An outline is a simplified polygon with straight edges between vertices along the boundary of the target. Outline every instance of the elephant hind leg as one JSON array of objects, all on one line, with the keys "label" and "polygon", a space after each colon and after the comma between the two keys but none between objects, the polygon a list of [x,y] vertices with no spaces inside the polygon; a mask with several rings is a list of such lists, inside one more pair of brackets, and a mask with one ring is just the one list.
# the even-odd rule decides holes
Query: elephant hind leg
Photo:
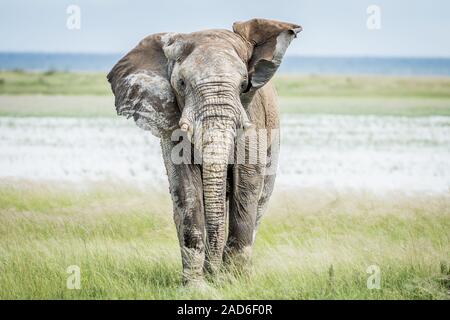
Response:
[{"label": "elephant hind leg", "polygon": [[260,224],[262,216],[263,216],[267,209],[270,197],[272,193],[274,187],[275,179],[276,175],[268,175],[270,176],[266,176],[266,178],[264,182],[263,190],[260,198],[258,202],[257,212],[256,216],[252,242],[254,242],[256,237],[256,234]]},{"label": "elephant hind leg", "polygon": [[275,148],[269,147],[267,151],[267,160],[264,179],[262,191],[259,198],[258,202],[257,211],[253,236],[253,243],[255,240],[257,231],[262,217],[266,211],[268,206],[269,200],[273,192],[276,176],[276,170],[278,163],[278,153],[279,145]]},{"label": "elephant hind leg", "polygon": [[253,240],[253,236],[256,220],[259,195],[261,194],[263,178],[260,174],[261,170],[257,165],[239,165],[234,168],[232,187],[232,191],[230,195],[229,220],[229,229],[227,242],[224,254],[224,262],[228,264],[232,263],[239,268],[249,264],[251,257]]}]

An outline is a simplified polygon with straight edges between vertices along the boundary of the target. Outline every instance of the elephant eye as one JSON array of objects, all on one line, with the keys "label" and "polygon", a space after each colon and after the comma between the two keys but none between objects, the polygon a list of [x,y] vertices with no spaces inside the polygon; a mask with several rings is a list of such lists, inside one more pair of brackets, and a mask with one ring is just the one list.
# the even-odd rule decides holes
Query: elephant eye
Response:
[{"label": "elephant eye", "polygon": [[183,79],[179,79],[178,82],[178,86],[180,89],[184,89],[185,87],[185,81]]},{"label": "elephant eye", "polygon": [[241,93],[246,91],[246,90],[248,86],[248,82],[246,78],[242,83],[241,82],[240,89]]}]

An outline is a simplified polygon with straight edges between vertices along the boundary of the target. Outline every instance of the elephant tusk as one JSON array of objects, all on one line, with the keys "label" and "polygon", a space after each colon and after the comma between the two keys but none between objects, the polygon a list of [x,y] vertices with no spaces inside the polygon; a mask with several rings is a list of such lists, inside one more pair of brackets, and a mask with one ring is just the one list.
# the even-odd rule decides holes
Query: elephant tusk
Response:
[{"label": "elephant tusk", "polygon": [[253,125],[248,116],[246,111],[242,105],[240,105],[239,108],[241,115],[241,119],[242,127],[246,130],[250,129]]},{"label": "elephant tusk", "polygon": [[187,123],[183,123],[181,126],[181,130],[185,132],[188,132],[189,130],[189,125]]},{"label": "elephant tusk", "polygon": [[244,121],[243,126],[244,130],[248,130],[248,129],[252,128],[253,124],[249,121],[245,122]]},{"label": "elephant tusk", "polygon": [[180,128],[182,132],[185,132],[188,139],[188,140],[192,142],[192,137],[193,131],[192,133],[192,128],[188,123],[184,121],[180,121]]}]

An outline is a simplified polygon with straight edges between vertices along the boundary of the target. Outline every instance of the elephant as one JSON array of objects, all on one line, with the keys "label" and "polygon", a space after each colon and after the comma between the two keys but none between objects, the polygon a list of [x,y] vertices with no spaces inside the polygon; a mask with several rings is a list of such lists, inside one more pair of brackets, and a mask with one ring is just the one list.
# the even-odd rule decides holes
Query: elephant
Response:
[{"label": "elephant", "polygon": [[[266,19],[254,19],[243,22],[234,22],[233,31],[222,29],[207,30],[190,33],[159,33],[148,36],[116,63],[107,76],[114,95],[117,114],[132,118],[138,127],[148,131],[159,138],[173,206],[173,213],[181,252],[182,268],[182,280],[184,284],[204,283],[206,275],[214,276],[223,267],[234,265],[242,271],[249,263],[257,229],[274,187],[279,149],[279,116],[276,92],[271,80],[277,70],[290,43],[302,29],[300,25]],[[194,150],[201,150],[200,162],[183,148],[183,162],[174,161],[174,151],[183,141]],[[252,144],[244,138],[243,149],[237,150],[238,140],[251,130],[266,139],[265,143]],[[236,162],[236,155],[257,152],[259,160]]]}]

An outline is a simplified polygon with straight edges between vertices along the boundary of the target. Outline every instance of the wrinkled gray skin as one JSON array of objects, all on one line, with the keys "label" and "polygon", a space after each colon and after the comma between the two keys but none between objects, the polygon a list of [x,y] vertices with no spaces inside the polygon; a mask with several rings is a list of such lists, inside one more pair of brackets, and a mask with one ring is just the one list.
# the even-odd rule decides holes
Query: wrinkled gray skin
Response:
[{"label": "wrinkled gray skin", "polygon": [[[174,217],[181,249],[184,283],[195,283],[203,279],[204,271],[217,272],[222,262],[232,262],[239,266],[245,266],[250,258],[257,227],[273,189],[276,172],[266,172],[269,166],[274,166],[278,155],[277,140],[271,144],[271,129],[279,129],[279,123],[275,89],[269,81],[276,71],[289,44],[301,29],[299,25],[263,19],[254,19],[249,21],[235,23],[232,30],[209,30],[187,34],[162,33],[148,36],[116,64],[107,76],[116,98],[115,104],[118,114],[133,117],[139,127],[148,130],[161,139],[161,147],[169,181],[174,210]],[[228,159],[231,153],[236,151],[236,135],[241,128],[268,129],[268,142],[263,151],[267,156],[265,161],[254,164],[229,164]],[[171,158],[172,148],[179,142],[171,140],[172,131],[181,128],[186,137],[198,148],[200,143],[203,150],[203,162],[199,164],[174,164]],[[201,126],[203,131],[196,130]]]}]

